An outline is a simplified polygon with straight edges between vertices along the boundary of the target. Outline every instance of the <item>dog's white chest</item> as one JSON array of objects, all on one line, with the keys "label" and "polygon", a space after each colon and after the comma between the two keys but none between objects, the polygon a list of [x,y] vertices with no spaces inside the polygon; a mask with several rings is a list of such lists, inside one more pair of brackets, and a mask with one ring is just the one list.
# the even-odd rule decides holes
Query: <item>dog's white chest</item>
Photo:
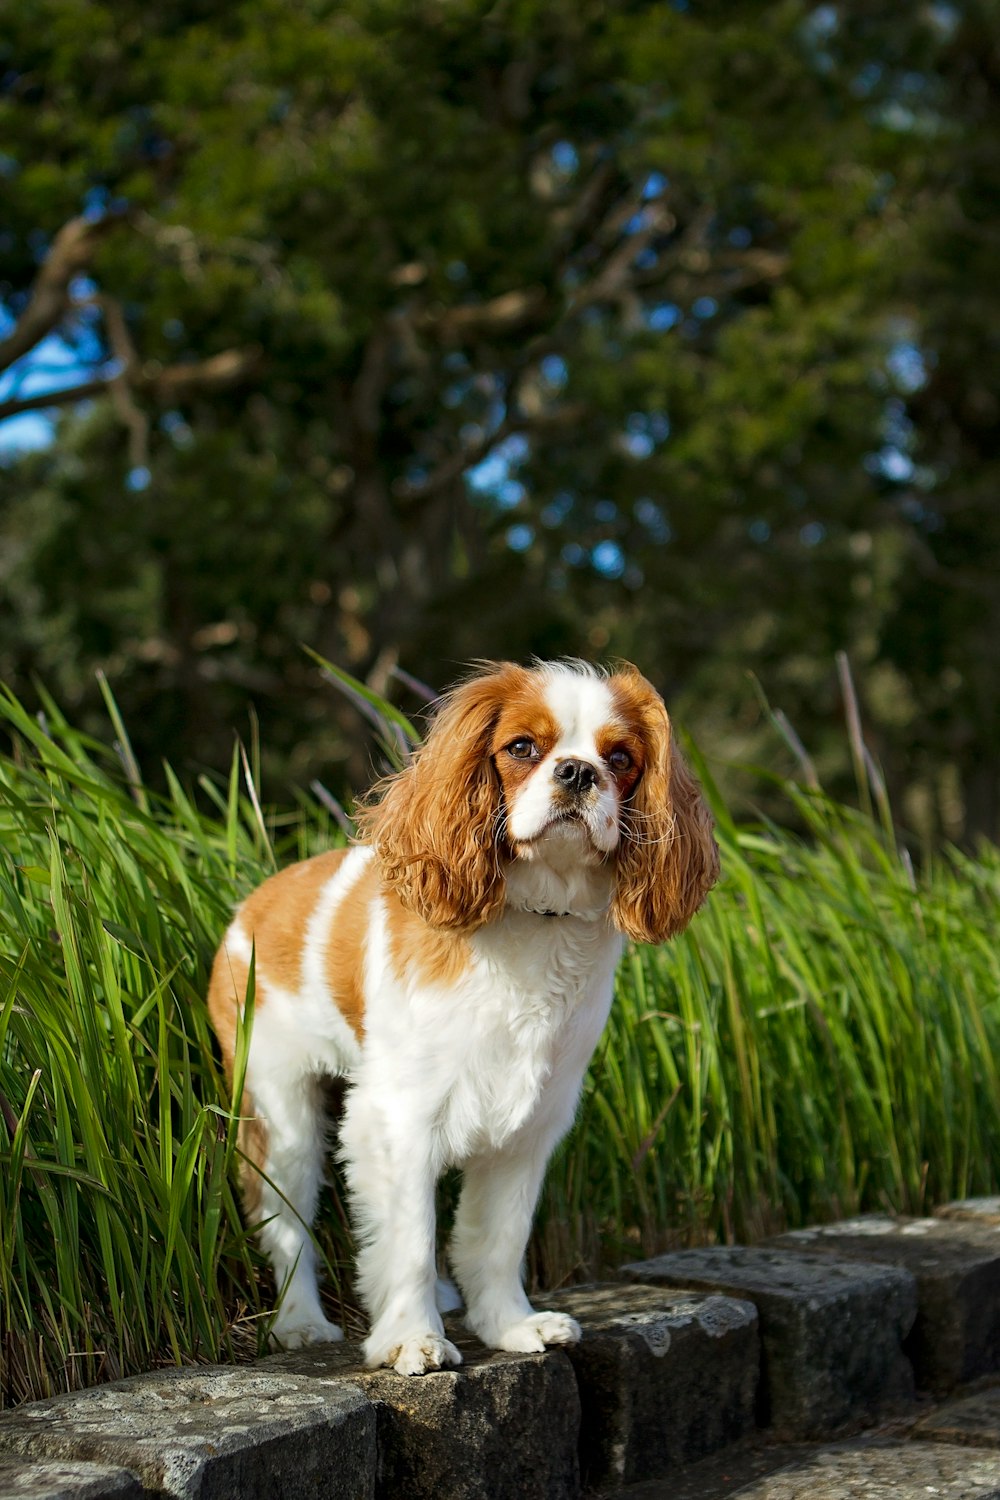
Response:
[{"label": "dog's white chest", "polygon": [[468,986],[468,1013],[458,1041],[460,1063],[451,1080],[441,1118],[442,1145],[448,1162],[459,1163],[473,1155],[507,1146],[521,1131],[533,1129],[541,1117],[572,1115],[583,1071],[607,1018],[619,939],[592,924],[527,916],[506,922],[503,945],[492,943],[488,936],[478,944],[479,962]]}]

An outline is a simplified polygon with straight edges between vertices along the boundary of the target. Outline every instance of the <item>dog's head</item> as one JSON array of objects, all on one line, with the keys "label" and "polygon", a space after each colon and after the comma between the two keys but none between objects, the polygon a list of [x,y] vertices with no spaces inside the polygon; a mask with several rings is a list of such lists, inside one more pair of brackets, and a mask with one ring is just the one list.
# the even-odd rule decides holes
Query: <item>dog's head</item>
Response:
[{"label": "dog's head", "polygon": [[557,662],[525,668],[508,662],[488,665],[444,697],[429,735],[407,769],[385,782],[381,799],[360,813],[361,835],[374,846],[383,878],[406,905],[434,927],[469,931],[499,916],[505,904],[507,872],[514,861],[527,860],[553,841],[570,842],[578,860],[614,869],[611,919],[622,932],[637,939],[659,942],[684,928],[718,877],[718,857],[710,816],[696,783],[672,741],[670,722],[660,696],[632,665],[606,675],[582,663]]}]

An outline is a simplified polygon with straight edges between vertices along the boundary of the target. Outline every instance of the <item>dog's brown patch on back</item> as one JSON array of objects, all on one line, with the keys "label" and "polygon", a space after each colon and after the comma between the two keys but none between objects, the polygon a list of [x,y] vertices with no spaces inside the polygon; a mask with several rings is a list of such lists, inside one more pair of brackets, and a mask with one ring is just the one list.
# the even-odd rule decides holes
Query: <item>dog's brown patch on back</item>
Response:
[{"label": "dog's brown patch on back", "polygon": [[379,882],[378,872],[373,860],[365,867],[338,904],[330,931],[326,936],[324,967],[329,986],[340,1011],[358,1038],[362,1038],[364,1027],[364,969],[371,902],[376,894]]},{"label": "dog's brown patch on back", "polygon": [[264,978],[258,988],[258,1004],[264,1000],[263,990],[268,982],[294,994],[300,988],[306,930],[323,887],[344,861],[350,851],[339,848],[293,865],[266,880],[245,902],[240,913],[241,926],[255,946],[258,972]]},{"label": "dog's brown patch on back", "polygon": [[[242,933],[247,944],[255,945],[255,1009],[260,1009],[267,1005],[269,984],[295,994],[300,988],[305,932],[323,887],[340,866],[350,851],[341,848],[293,865],[269,878],[246,899],[233,923]],[[214,961],[207,1001],[209,1013],[221,1046],[228,1074],[231,1078],[238,1015],[245,999],[249,970],[246,958],[223,940]]]},{"label": "dog's brown patch on back", "polygon": [[[245,943],[228,947],[225,938],[215,957],[207,998],[209,1013],[220,1044],[227,1077],[232,1084],[238,1018],[245,1000],[250,971],[243,945],[255,945],[255,1010],[267,1005],[269,987],[278,987],[294,995],[301,988],[307,928],[324,887],[341,866],[349,851],[341,848],[291,866],[266,880],[244,903],[234,922]],[[374,890],[375,871],[372,865],[364,869],[335,912],[330,931],[319,938],[325,944],[324,965],[334,1000],[357,1035],[361,1035],[364,1006],[362,972],[367,922],[366,906]],[[257,1115],[249,1088],[244,1088],[237,1143],[245,1158],[240,1167],[241,1191],[247,1217],[253,1222],[261,1210],[261,1169],[265,1169],[269,1142],[267,1124]]]}]

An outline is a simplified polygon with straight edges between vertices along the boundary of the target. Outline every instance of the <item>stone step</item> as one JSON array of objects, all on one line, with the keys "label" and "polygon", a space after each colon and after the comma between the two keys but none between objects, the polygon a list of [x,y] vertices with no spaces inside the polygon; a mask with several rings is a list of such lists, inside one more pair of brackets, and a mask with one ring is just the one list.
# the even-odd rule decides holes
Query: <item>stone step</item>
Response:
[{"label": "stone step", "polygon": [[584,1484],[590,1488],[626,1484],[672,1472],[738,1440],[753,1430],[759,1367],[758,1316],[753,1304],[744,1300],[650,1287],[583,1286],[546,1298],[546,1305],[574,1316],[583,1328],[583,1340],[566,1351],[577,1378],[582,1415],[579,1453]]},{"label": "stone step", "polygon": [[885,1430],[835,1444],[781,1444],[768,1441],[762,1433],[677,1473],[667,1482],[659,1480],[608,1491],[601,1500],[730,1500],[855,1500],[886,1500],[889,1495],[914,1500],[916,1496],[936,1495],[958,1500],[996,1500],[1000,1478],[1000,1384],[982,1387],[920,1415],[917,1411]]},{"label": "stone step", "polygon": [[1000,1387],[993,1386],[943,1404],[917,1422],[913,1432],[916,1437],[980,1447],[1000,1448]]},{"label": "stone step", "polygon": [[380,1483],[387,1495],[483,1500],[483,1475],[490,1475],[489,1500],[561,1500],[587,1488],[665,1474],[739,1438],[752,1429],[759,1360],[756,1310],[745,1301],[617,1284],[576,1288],[544,1298],[544,1305],[575,1317],[585,1329],[582,1343],[544,1355],[518,1356],[486,1352],[463,1330],[459,1319],[448,1319],[447,1332],[463,1353],[464,1366],[414,1380],[358,1369],[356,1352],[339,1345],[271,1357],[262,1365],[322,1380],[349,1380],[379,1404]]},{"label": "stone step", "polygon": [[[1000,1389],[970,1392],[924,1416],[910,1406],[905,1441],[830,1442],[832,1431],[868,1423],[912,1394],[912,1375],[901,1348],[918,1304],[914,1276],[897,1264],[877,1265],[809,1250],[761,1247],[678,1252],[627,1268],[631,1283],[573,1288],[545,1301],[579,1319],[586,1331],[580,1345],[536,1355],[490,1353],[449,1324],[466,1360],[462,1367],[413,1379],[361,1368],[358,1349],[341,1344],[274,1356],[249,1367],[162,1371],[0,1413],[0,1500],[131,1500],[154,1495],[196,1500],[281,1495],[284,1500],[397,1500],[577,1500],[583,1489],[641,1500],[703,1500],[739,1492],[752,1500],[889,1493],[993,1496],[993,1474],[1000,1476]],[[775,1445],[789,1437],[818,1439],[808,1447]],[[765,1433],[753,1427],[755,1411],[772,1424]]]},{"label": "stone step", "polygon": [[257,1363],[259,1369],[291,1374],[320,1388],[351,1389],[370,1401],[377,1416],[378,1472],[376,1495],[411,1500],[484,1500],[573,1500],[580,1492],[579,1458],[580,1402],[572,1364],[561,1350],[531,1356],[489,1352],[450,1319],[447,1334],[463,1353],[463,1366],[414,1377],[363,1369],[356,1346],[327,1345],[271,1356]]},{"label": "stone step", "polygon": [[961,1199],[941,1206],[934,1210],[934,1217],[949,1219],[965,1220],[985,1225],[1000,1226],[1000,1196]]},{"label": "stone step", "polygon": [[819,1449],[802,1462],[761,1479],[738,1491],[742,1500],[846,1500],[880,1500],[887,1496],[911,1497],[934,1496],[941,1500],[1000,1500],[1000,1455],[994,1452],[931,1443],[858,1441]]},{"label": "stone step", "polygon": [[988,1204],[997,1200],[979,1200],[980,1208],[948,1204],[941,1216],[921,1219],[872,1215],[785,1234],[767,1243],[782,1250],[807,1252],[813,1259],[824,1257],[878,1264],[909,1273],[915,1280],[918,1299],[917,1316],[905,1349],[912,1362],[918,1387],[940,1397],[959,1384],[1000,1370],[1000,1219],[993,1223]]},{"label": "stone step", "polygon": [[[362,1369],[358,1349],[342,1343],[271,1356],[246,1369],[159,1372],[26,1406],[0,1417],[0,1454],[34,1459],[37,1500],[85,1500],[155,1493],[184,1500],[277,1494],[292,1500],[347,1496],[447,1500],[574,1500],[581,1494],[581,1459],[587,1486],[619,1484],[672,1472],[753,1430],[759,1355],[757,1310],[747,1301],[619,1284],[565,1290],[546,1302],[582,1321],[586,1333],[580,1345],[533,1356],[487,1352],[452,1319],[447,1330],[463,1352],[463,1366],[415,1378]],[[43,1469],[54,1460],[83,1469],[105,1464],[106,1488],[93,1488],[102,1471],[79,1475],[76,1489],[57,1489]]]},{"label": "stone step", "polygon": [[995,1450],[938,1443],[863,1437],[854,1440],[803,1449],[757,1448],[693,1466],[671,1482],[658,1481],[630,1487],[604,1496],[604,1500],[856,1500],[915,1500],[919,1497],[933,1497],[937,1500],[1000,1500],[1000,1454]]},{"label": "stone step", "polygon": [[745,1299],[755,1304],[760,1320],[761,1356],[758,1421],[787,1439],[824,1437],[845,1430],[867,1426],[906,1406],[914,1394],[913,1373],[902,1347],[916,1316],[917,1298],[914,1277],[899,1268],[837,1259],[809,1257],[783,1248],[712,1247],[673,1252],[622,1267],[624,1277],[648,1285],[683,1287]]},{"label": "stone step", "polygon": [[60,1460],[40,1461],[13,1457],[0,1457],[0,1500],[144,1500],[150,1493],[134,1474],[124,1469],[88,1463]]},{"label": "stone step", "polygon": [[371,1500],[376,1473],[376,1417],[373,1405],[352,1385],[328,1386],[258,1365],[253,1367],[161,1371],[22,1406],[0,1417],[0,1457],[16,1455],[23,1459],[77,1461],[128,1471],[139,1484],[138,1491],[113,1487],[119,1481],[109,1477],[106,1489],[87,1487],[94,1475],[84,1475],[77,1487],[34,1491],[50,1500],[62,1494],[81,1500],[154,1493],[184,1500],[206,1500],[210,1497],[282,1495],[287,1500]]}]

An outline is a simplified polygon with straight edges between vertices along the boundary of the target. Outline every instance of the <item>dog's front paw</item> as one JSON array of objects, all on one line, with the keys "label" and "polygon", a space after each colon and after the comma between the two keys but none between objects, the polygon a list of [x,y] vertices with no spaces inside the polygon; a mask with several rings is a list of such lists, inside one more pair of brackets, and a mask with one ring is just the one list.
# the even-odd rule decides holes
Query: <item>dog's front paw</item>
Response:
[{"label": "dog's front paw", "polygon": [[510,1326],[501,1333],[496,1345],[506,1351],[531,1353],[542,1352],[546,1346],[574,1344],[582,1338],[582,1331],[579,1324],[572,1317],[558,1312],[540,1311]]},{"label": "dog's front paw", "polygon": [[399,1342],[383,1348],[373,1347],[371,1338],[365,1346],[365,1362],[367,1367],[389,1366],[401,1375],[420,1375],[449,1366],[456,1366],[462,1364],[462,1355],[454,1345],[442,1335],[429,1331],[425,1333],[409,1336]]},{"label": "dog's front paw", "polygon": [[294,1312],[284,1317],[280,1311],[271,1327],[269,1336],[271,1340],[285,1350],[294,1350],[312,1345],[339,1342],[345,1338],[341,1328],[327,1319],[319,1312],[307,1316]]}]

